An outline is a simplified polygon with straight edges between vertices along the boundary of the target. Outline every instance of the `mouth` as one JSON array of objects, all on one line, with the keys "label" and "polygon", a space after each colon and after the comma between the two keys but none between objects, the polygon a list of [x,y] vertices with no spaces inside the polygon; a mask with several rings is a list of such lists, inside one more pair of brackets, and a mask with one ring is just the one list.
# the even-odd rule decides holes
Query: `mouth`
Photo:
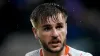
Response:
[{"label": "mouth", "polygon": [[58,40],[54,40],[50,42],[52,43],[50,44],[55,44],[60,43],[62,42]]},{"label": "mouth", "polygon": [[52,47],[58,47],[61,43],[62,42],[58,40],[54,40],[49,43]]}]

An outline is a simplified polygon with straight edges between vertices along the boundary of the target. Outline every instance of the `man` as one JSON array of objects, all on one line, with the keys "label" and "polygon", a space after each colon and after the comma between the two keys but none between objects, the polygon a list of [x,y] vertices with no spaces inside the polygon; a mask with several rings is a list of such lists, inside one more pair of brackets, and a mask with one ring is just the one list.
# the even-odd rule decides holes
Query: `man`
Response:
[{"label": "man", "polygon": [[36,38],[37,39],[38,39],[41,45],[41,48],[37,50],[35,50],[26,54],[26,56],[92,56],[91,54],[86,52],[80,51],[70,47],[71,46],[66,45],[66,41],[67,27],[67,21],[66,23],[68,15],[67,14],[63,7],[60,6],[60,5],[53,3],[45,3],[43,4],[42,4],[35,8],[31,15],[30,20],[32,24],[33,28],[32,28],[34,35]]}]

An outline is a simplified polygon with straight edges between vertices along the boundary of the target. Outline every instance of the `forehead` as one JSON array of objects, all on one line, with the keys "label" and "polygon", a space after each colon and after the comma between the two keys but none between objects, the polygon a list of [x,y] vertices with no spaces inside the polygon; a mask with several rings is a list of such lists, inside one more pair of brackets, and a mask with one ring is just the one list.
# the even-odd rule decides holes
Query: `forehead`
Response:
[{"label": "forehead", "polygon": [[65,23],[66,21],[64,17],[60,12],[59,14],[51,16],[45,17],[42,18],[40,22],[40,25],[51,24],[61,23]]}]

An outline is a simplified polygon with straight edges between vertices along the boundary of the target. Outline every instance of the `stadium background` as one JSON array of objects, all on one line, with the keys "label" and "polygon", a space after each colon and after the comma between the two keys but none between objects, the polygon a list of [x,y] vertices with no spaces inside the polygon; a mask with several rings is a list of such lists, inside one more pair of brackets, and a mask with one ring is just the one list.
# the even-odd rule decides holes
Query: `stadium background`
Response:
[{"label": "stadium background", "polygon": [[35,39],[33,34],[32,31],[32,26],[30,22],[29,17],[32,11],[37,5],[48,2],[54,2],[59,4],[65,7],[67,12],[68,12],[69,17],[68,18],[68,29],[67,40],[67,44],[72,47],[77,49],[92,53],[95,56],[99,56],[100,50],[100,25],[99,27],[100,21],[100,2],[96,0],[0,0],[0,56],[24,56],[27,52],[40,48],[40,46],[38,40]]}]

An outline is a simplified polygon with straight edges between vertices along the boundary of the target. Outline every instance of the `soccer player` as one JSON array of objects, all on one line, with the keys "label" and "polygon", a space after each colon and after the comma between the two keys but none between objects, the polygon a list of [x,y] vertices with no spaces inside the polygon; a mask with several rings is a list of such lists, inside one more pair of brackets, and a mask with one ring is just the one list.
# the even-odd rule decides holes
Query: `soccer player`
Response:
[{"label": "soccer player", "polygon": [[91,56],[93,55],[87,52],[81,51],[73,48],[67,45],[66,44],[67,27],[67,21],[66,23],[68,15],[64,8],[61,6],[55,3],[45,3],[43,4],[42,4],[36,7],[33,11],[31,15],[30,20],[32,24],[33,28],[32,26],[32,30],[36,39],[38,39],[41,45],[41,48],[37,50],[32,51],[27,53],[25,56]]}]

